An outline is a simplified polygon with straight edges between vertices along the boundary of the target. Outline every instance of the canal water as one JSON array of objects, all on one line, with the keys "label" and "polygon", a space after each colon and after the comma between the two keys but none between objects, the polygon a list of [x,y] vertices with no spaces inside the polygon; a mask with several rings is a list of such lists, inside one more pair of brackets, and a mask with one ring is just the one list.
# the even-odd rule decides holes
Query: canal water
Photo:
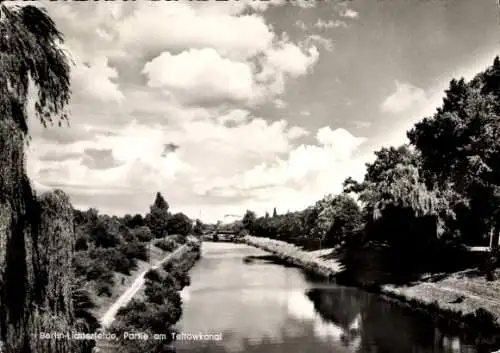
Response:
[{"label": "canal water", "polygon": [[267,255],[264,251],[242,244],[204,242],[202,246],[202,257],[190,272],[191,284],[182,291],[183,305],[183,316],[178,326],[181,333],[175,345],[179,353],[234,353],[238,352],[259,353],[334,353],[350,352],[371,353],[410,353],[479,352],[472,346],[460,341],[458,337],[443,334],[433,323],[393,303],[388,302],[375,295],[353,288],[315,282],[307,277],[300,269],[275,264],[266,260],[244,261],[249,256]]}]

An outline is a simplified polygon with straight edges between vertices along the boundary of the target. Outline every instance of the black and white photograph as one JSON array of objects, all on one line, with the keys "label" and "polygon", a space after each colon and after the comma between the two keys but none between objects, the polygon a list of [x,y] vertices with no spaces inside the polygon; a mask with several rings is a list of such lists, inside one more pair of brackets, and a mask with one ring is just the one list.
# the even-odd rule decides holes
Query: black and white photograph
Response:
[{"label": "black and white photograph", "polygon": [[500,353],[500,2],[491,0],[0,0],[0,353]]}]

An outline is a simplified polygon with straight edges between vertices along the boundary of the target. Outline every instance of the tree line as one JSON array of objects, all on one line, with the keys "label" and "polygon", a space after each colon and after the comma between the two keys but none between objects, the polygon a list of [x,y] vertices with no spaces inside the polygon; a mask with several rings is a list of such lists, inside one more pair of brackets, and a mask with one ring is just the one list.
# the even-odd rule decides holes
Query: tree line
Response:
[{"label": "tree line", "polygon": [[500,218],[500,60],[497,55],[492,65],[469,81],[463,78],[451,80],[445,92],[442,104],[432,116],[423,118],[407,132],[409,143],[399,146],[384,147],[375,152],[376,159],[371,163],[367,163],[365,176],[361,182],[348,177],[344,182],[343,194],[338,195],[328,195],[302,211],[256,217],[255,212],[248,210],[242,220],[245,229],[252,235],[284,240],[311,249],[323,247],[345,247],[354,244],[358,247],[373,244],[385,245],[415,253],[416,249],[436,248],[444,244],[479,245],[492,246],[494,252],[498,250]]}]

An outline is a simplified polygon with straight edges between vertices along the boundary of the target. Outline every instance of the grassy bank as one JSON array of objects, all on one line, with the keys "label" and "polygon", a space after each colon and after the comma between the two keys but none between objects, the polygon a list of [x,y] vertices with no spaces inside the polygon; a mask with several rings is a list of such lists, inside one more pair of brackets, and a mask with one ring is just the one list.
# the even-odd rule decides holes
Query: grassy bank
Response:
[{"label": "grassy bank", "polygon": [[[487,282],[483,274],[473,270],[469,270],[444,276],[425,276],[413,283],[406,285],[394,285],[366,286],[356,285],[368,291],[379,293],[389,300],[395,300],[401,304],[424,313],[434,319],[454,327],[461,329],[473,338],[489,345],[497,346],[500,342],[500,301],[498,297],[500,290],[500,280]],[[331,252],[332,248],[319,251],[305,251],[294,245],[274,239],[246,236],[241,242],[261,249],[270,252],[283,261],[301,268],[310,273],[332,280],[343,270],[343,265],[335,258],[323,259],[325,253]]]},{"label": "grassy bank", "polygon": [[477,273],[474,269],[457,273],[441,278],[433,276],[425,277],[413,284],[404,286],[384,285],[371,290],[381,293],[388,299],[396,300],[409,306],[413,309],[423,312],[435,319],[445,323],[449,326],[460,328],[473,338],[484,344],[490,344],[498,348],[500,344],[500,301],[497,296],[500,291],[500,281],[487,282],[484,275]]},{"label": "grassy bank", "polygon": [[241,242],[261,249],[269,252],[275,255],[282,261],[301,268],[307,272],[327,278],[331,278],[341,271],[343,268],[341,264],[334,259],[324,259],[322,256],[332,251],[331,249],[327,249],[312,251],[305,251],[296,245],[273,239],[250,236],[245,236],[239,241]]}]

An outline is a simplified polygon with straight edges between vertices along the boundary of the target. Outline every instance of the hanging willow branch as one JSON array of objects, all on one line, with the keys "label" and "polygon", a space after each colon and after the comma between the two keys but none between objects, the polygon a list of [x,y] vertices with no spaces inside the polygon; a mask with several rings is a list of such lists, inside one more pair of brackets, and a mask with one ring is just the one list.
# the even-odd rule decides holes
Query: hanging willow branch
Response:
[{"label": "hanging willow branch", "polygon": [[0,81],[0,102],[2,106],[2,112],[14,109],[3,107],[7,105],[15,106],[15,115],[1,114],[0,119],[13,118],[26,135],[28,131],[26,108],[29,82],[32,81],[38,92],[35,103],[35,114],[44,127],[57,120],[59,124],[68,120],[65,108],[69,102],[71,96],[70,85],[70,65],[68,56],[59,45],[63,43],[63,37],[45,10],[34,6],[6,6],[2,4],[0,8],[0,68],[1,72]]}]

